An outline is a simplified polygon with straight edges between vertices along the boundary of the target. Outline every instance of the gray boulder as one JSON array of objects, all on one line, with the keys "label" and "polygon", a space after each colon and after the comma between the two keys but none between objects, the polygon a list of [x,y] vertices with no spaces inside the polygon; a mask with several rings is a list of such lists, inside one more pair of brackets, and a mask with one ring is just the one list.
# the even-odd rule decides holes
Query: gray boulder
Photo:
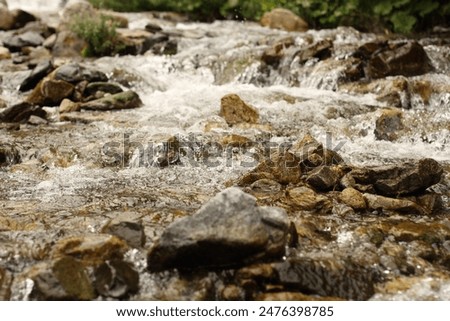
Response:
[{"label": "gray boulder", "polygon": [[167,228],[148,254],[148,269],[153,272],[175,268],[182,269],[231,267],[262,260],[279,258],[284,255],[288,235],[289,221],[285,210],[273,207],[257,207],[256,198],[243,192],[239,188],[231,187],[218,194],[208,202],[197,212],[191,216],[183,218],[173,223]]}]

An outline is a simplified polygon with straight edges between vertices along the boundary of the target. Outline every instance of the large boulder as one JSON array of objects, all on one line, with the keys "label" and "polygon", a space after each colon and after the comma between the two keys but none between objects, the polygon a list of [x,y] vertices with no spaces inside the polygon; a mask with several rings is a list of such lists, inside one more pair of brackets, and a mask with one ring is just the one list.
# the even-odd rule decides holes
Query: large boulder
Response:
[{"label": "large boulder", "polygon": [[29,22],[36,21],[36,17],[29,13],[20,9],[17,9],[9,11],[6,6],[0,6],[0,30],[7,30],[18,29],[23,27]]},{"label": "large boulder", "polygon": [[33,115],[38,116],[44,118],[46,117],[46,112],[40,106],[36,106],[28,102],[22,102],[17,104],[10,106],[4,109],[0,113],[0,121],[5,122],[25,122]]},{"label": "large boulder", "polygon": [[24,47],[36,47],[42,45],[45,39],[38,32],[32,31],[28,31],[18,35],[14,35],[4,40],[3,41],[3,45],[7,48],[12,52],[16,52],[20,51]]},{"label": "large boulder", "polygon": [[243,192],[237,188],[233,187],[225,190],[218,194],[208,202],[197,212],[191,216],[183,218],[171,224],[164,232],[148,253],[148,270],[155,272],[175,268],[183,269],[231,267],[260,260],[277,259],[284,255],[288,235],[289,221],[285,210],[273,207],[257,207],[255,197]]},{"label": "large boulder", "polygon": [[308,25],[303,19],[296,15],[291,11],[286,9],[280,8],[276,8],[271,11],[264,14],[260,21],[261,25],[276,29],[280,29],[288,31],[296,31],[303,32],[308,30]]},{"label": "large boulder", "polygon": [[60,104],[63,99],[71,96],[74,91],[74,85],[68,82],[61,80],[57,80],[46,77],[38,84],[27,98],[27,102],[28,102],[34,105],[45,106],[56,106]]}]

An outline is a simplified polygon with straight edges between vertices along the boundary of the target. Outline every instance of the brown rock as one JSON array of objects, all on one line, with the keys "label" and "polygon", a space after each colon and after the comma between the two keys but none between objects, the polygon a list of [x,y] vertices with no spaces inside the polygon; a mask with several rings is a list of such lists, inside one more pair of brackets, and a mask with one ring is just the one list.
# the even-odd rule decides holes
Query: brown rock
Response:
[{"label": "brown rock", "polygon": [[387,76],[393,76],[397,75],[412,76],[420,75],[429,72],[433,69],[429,58],[422,46],[415,41],[408,41],[410,42],[392,44],[385,49],[374,53],[370,59],[365,70],[366,76],[373,78],[383,78]]},{"label": "brown rock", "polygon": [[320,191],[327,191],[332,190],[336,186],[339,181],[340,177],[339,178],[338,173],[329,166],[320,166],[311,171],[306,179],[306,182],[316,189]]},{"label": "brown rock", "polygon": [[0,301],[8,301],[10,298],[11,293],[11,289],[10,289],[13,279],[12,273],[7,270],[0,267]]},{"label": "brown rock", "polygon": [[300,292],[268,292],[266,293],[262,293],[256,296],[255,300],[258,301],[339,301],[344,299],[337,297],[324,296],[310,295],[304,294]]},{"label": "brown rock", "polygon": [[374,131],[375,137],[379,140],[384,140],[393,141],[397,139],[400,131],[403,129],[402,116],[402,112],[397,109],[384,109],[380,117],[376,121],[376,127]]},{"label": "brown rock", "polygon": [[52,55],[59,58],[63,57],[75,59],[81,59],[81,54],[83,50],[87,45],[87,43],[72,32],[64,30],[59,32],[56,37],[55,41],[53,45]]},{"label": "brown rock", "polygon": [[362,210],[366,209],[366,203],[362,193],[361,193],[355,189],[350,187],[351,188],[346,188],[340,193],[339,198],[341,201],[355,210]]},{"label": "brown rock", "polygon": [[288,194],[292,202],[301,210],[311,211],[315,210],[319,210],[325,207],[330,204],[330,202],[327,197],[316,193],[315,191],[307,187],[298,187],[288,190]]},{"label": "brown rock", "polygon": [[1,46],[0,47],[0,60],[10,59],[11,58],[11,54],[8,48]]},{"label": "brown rock", "polygon": [[69,99],[65,98],[66,99],[63,99],[59,107],[59,110],[60,114],[66,113],[79,111],[81,109],[80,106],[82,104],[75,102],[74,102]]},{"label": "brown rock", "polygon": [[103,234],[98,234],[96,235],[76,236],[63,239],[56,244],[53,250],[53,257],[70,256],[80,259],[83,264],[88,265],[97,265],[102,263],[106,260],[115,259],[121,259],[124,253],[129,249],[125,242],[114,236]]},{"label": "brown rock", "polygon": [[220,111],[219,116],[223,117],[229,125],[232,125],[240,123],[257,123],[259,118],[258,111],[253,107],[245,103],[238,95],[234,94],[230,94],[225,96],[221,98],[221,107]]},{"label": "brown rock", "polygon": [[44,106],[54,106],[59,105],[64,98],[71,96],[74,90],[74,86],[66,81],[60,80],[56,80],[46,77],[39,83],[27,98],[27,102],[35,105]]},{"label": "brown rock", "polygon": [[40,263],[33,266],[25,273],[24,278],[33,280],[33,287],[30,295],[30,299],[37,300],[90,300],[95,299],[96,295],[90,280],[89,280],[86,269],[79,261],[71,257],[65,256],[49,262]]},{"label": "brown rock", "polygon": [[409,200],[403,199],[398,199],[392,198],[366,193],[363,195],[369,209],[375,210],[379,210],[388,211],[406,214],[419,215],[423,215],[427,214],[424,209],[414,202]]},{"label": "brown rock", "polygon": [[296,15],[291,11],[286,9],[280,8],[276,8],[271,11],[264,14],[260,21],[261,25],[275,29],[282,29],[288,31],[296,31],[303,32],[308,30],[308,25],[303,19]]}]

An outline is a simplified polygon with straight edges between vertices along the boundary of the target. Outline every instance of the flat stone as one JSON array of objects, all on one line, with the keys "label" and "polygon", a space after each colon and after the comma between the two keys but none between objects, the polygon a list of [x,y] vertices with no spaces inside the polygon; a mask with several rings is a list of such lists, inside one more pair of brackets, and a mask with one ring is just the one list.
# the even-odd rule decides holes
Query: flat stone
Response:
[{"label": "flat stone", "polygon": [[94,110],[99,110],[103,111],[108,110],[129,109],[136,108],[142,106],[142,102],[137,93],[133,91],[129,90],[130,91],[121,92],[113,95],[109,95],[102,98],[83,103],[81,105],[81,109]]},{"label": "flat stone", "polygon": [[222,268],[240,265],[261,260],[276,259],[284,255],[289,225],[288,219],[285,211],[281,209],[272,207],[256,207],[256,198],[243,192],[237,188],[232,187],[225,190],[215,196],[192,216],[182,218],[169,225],[148,254],[148,269],[153,272],[175,268],[184,269],[196,269],[200,267],[211,268]]},{"label": "flat stone", "polygon": [[421,215],[425,215],[426,213],[424,209],[414,202],[409,200],[392,198],[383,196],[365,193],[363,195],[369,209],[375,210],[379,210],[388,211],[406,214]]},{"label": "flat stone", "polygon": [[230,94],[225,96],[221,100],[221,106],[219,116],[223,117],[229,125],[232,125],[240,123],[258,123],[259,115],[256,109],[243,101],[238,95],[234,94]]},{"label": "flat stone", "polygon": [[292,189],[288,190],[288,194],[293,204],[301,210],[310,211],[319,210],[330,204],[329,199],[325,196],[318,194],[313,190],[305,186],[300,187],[296,187]]},{"label": "flat stone", "polygon": [[16,52],[20,51],[24,47],[36,47],[42,45],[45,39],[38,33],[33,31],[29,31],[22,34],[13,36],[4,40],[3,41],[3,45],[7,48],[12,52]]},{"label": "flat stone", "polygon": [[90,82],[105,82],[108,80],[107,76],[103,72],[85,67],[77,63],[71,63],[62,66],[58,68],[52,73],[55,80],[62,80],[71,83],[77,83],[84,80]]}]

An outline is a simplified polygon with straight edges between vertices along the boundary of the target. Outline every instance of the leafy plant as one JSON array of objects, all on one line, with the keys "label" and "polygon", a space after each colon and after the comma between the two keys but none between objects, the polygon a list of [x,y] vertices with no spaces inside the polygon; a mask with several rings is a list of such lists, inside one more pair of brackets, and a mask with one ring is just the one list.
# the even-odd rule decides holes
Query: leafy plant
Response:
[{"label": "leafy plant", "polygon": [[379,31],[385,29],[403,33],[424,30],[438,24],[447,24],[450,19],[450,3],[446,0],[335,0],[331,1],[321,0],[129,0],[125,2],[121,0],[88,0],[96,6],[115,10],[124,11],[154,10],[173,11],[189,14],[192,18],[200,20],[210,20],[220,18],[258,20],[266,12],[277,7],[282,7],[291,10],[305,19],[314,28],[320,28],[335,27],[341,25],[349,25],[367,31]]},{"label": "leafy plant", "polygon": [[93,16],[95,17],[80,16],[76,17],[70,26],[72,31],[81,38],[86,41],[87,46],[83,51],[83,56],[103,56],[114,55],[120,51],[123,47],[116,30],[116,24],[107,17],[103,15]]}]

